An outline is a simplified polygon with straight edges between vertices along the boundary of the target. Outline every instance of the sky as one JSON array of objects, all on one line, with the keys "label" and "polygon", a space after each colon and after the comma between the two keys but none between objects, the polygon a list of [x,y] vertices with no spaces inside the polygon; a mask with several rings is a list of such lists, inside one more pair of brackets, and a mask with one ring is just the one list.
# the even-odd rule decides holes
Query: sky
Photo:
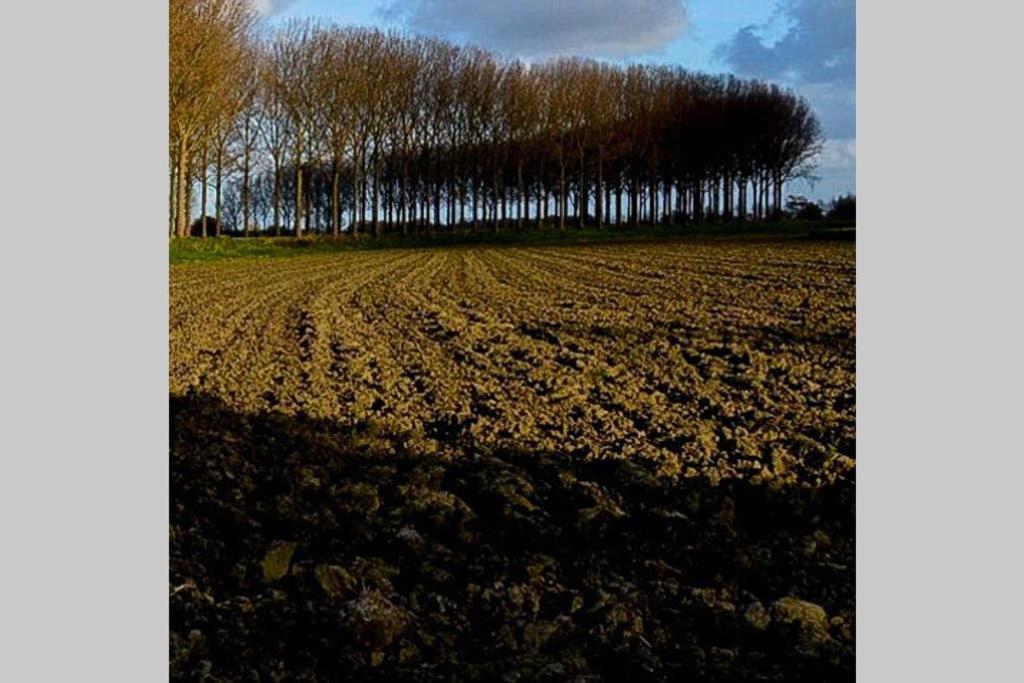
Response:
[{"label": "sky", "polygon": [[855,110],[855,0],[518,0],[253,0],[268,22],[277,23],[293,18],[316,17],[329,18],[341,24],[403,29],[413,33],[441,36],[458,43],[470,43],[498,53],[536,60],[565,53],[623,62],[673,63],[698,72],[728,73],[780,83],[806,98],[822,122],[826,140],[815,171],[816,182],[794,181],[788,191],[822,200],[855,191],[856,139]]}]

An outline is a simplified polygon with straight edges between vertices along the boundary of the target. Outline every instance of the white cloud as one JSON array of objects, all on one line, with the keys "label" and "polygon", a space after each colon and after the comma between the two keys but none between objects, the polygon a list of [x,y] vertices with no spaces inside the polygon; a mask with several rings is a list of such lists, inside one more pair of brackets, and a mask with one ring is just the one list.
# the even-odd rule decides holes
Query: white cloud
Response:
[{"label": "white cloud", "polygon": [[252,0],[257,11],[261,17],[269,16],[294,3],[297,0]]},{"label": "white cloud", "polygon": [[856,91],[854,85],[841,83],[799,83],[790,85],[795,92],[806,99],[822,123],[826,136],[833,138],[852,138],[856,136]]},{"label": "white cloud", "polygon": [[414,31],[447,37],[460,41],[476,44],[486,49],[528,57],[540,57],[559,54],[573,54],[606,57],[622,57],[660,52],[669,43],[681,35],[688,23],[683,0],[519,0],[515,2],[486,2],[478,0],[387,0],[379,12],[384,19],[402,24]]},{"label": "white cloud", "polygon": [[856,168],[856,139],[848,138],[846,139],[830,139],[826,140],[819,158],[822,169],[827,169],[831,171],[836,171]]},{"label": "white cloud", "polygon": [[797,179],[788,184],[787,192],[795,194],[805,194],[817,200],[826,201],[840,195],[856,192],[856,140],[852,138],[831,138],[824,141],[822,151],[815,160],[815,168],[812,174],[814,179]]}]

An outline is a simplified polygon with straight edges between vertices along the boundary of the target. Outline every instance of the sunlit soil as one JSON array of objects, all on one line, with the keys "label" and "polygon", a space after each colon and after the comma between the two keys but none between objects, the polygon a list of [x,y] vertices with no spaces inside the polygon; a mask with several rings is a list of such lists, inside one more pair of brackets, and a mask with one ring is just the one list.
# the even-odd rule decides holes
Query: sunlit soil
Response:
[{"label": "sunlit soil", "polygon": [[778,244],[729,243],[522,249],[462,249],[358,253],[294,260],[220,263],[171,269],[170,383],[172,395],[202,392],[242,411],[272,410],[317,417],[399,436],[411,453],[455,455],[465,447],[535,449],[588,458],[643,458],[670,475],[825,481],[851,470],[854,453],[854,246],[792,241]]}]

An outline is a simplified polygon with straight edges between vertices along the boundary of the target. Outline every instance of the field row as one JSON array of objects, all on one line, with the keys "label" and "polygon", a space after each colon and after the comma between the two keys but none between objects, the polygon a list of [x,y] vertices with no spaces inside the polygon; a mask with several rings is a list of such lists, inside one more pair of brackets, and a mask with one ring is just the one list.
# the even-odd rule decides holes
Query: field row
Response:
[{"label": "field row", "polygon": [[453,456],[472,450],[502,448],[588,458],[643,458],[664,474],[819,484],[851,472],[855,453],[855,358],[854,247],[848,243],[709,241],[702,243],[362,252],[303,258],[173,266],[171,274],[170,380],[172,395],[207,394],[246,414],[267,410],[327,419],[417,455]]}]

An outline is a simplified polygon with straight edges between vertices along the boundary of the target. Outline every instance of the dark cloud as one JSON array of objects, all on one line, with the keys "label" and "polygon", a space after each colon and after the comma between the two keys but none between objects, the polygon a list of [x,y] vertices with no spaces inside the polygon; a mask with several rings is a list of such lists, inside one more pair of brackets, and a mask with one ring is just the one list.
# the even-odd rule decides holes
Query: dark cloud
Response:
[{"label": "dark cloud", "polygon": [[730,41],[719,47],[718,53],[735,72],[742,75],[799,82],[820,83],[853,83],[855,78],[856,14],[856,0],[785,0],[779,7],[779,14],[790,26],[778,41],[768,44],[757,27],[748,26],[739,31]]},{"label": "dark cloud", "polygon": [[736,33],[732,39],[717,48],[717,55],[738,75],[776,81],[788,86],[806,99],[821,121],[826,138],[822,154],[818,157],[813,190],[816,196],[828,197],[855,189],[856,145],[856,5],[855,0],[782,0],[772,22],[781,21],[786,25],[782,36],[773,42],[764,37],[769,27],[747,26]]},{"label": "dark cloud", "polygon": [[379,13],[386,20],[404,25],[413,31],[444,36],[493,50],[528,57],[536,57],[568,53],[612,58],[657,53],[682,33],[686,26],[687,16],[682,0],[528,0],[489,2],[477,0],[387,0]]}]

